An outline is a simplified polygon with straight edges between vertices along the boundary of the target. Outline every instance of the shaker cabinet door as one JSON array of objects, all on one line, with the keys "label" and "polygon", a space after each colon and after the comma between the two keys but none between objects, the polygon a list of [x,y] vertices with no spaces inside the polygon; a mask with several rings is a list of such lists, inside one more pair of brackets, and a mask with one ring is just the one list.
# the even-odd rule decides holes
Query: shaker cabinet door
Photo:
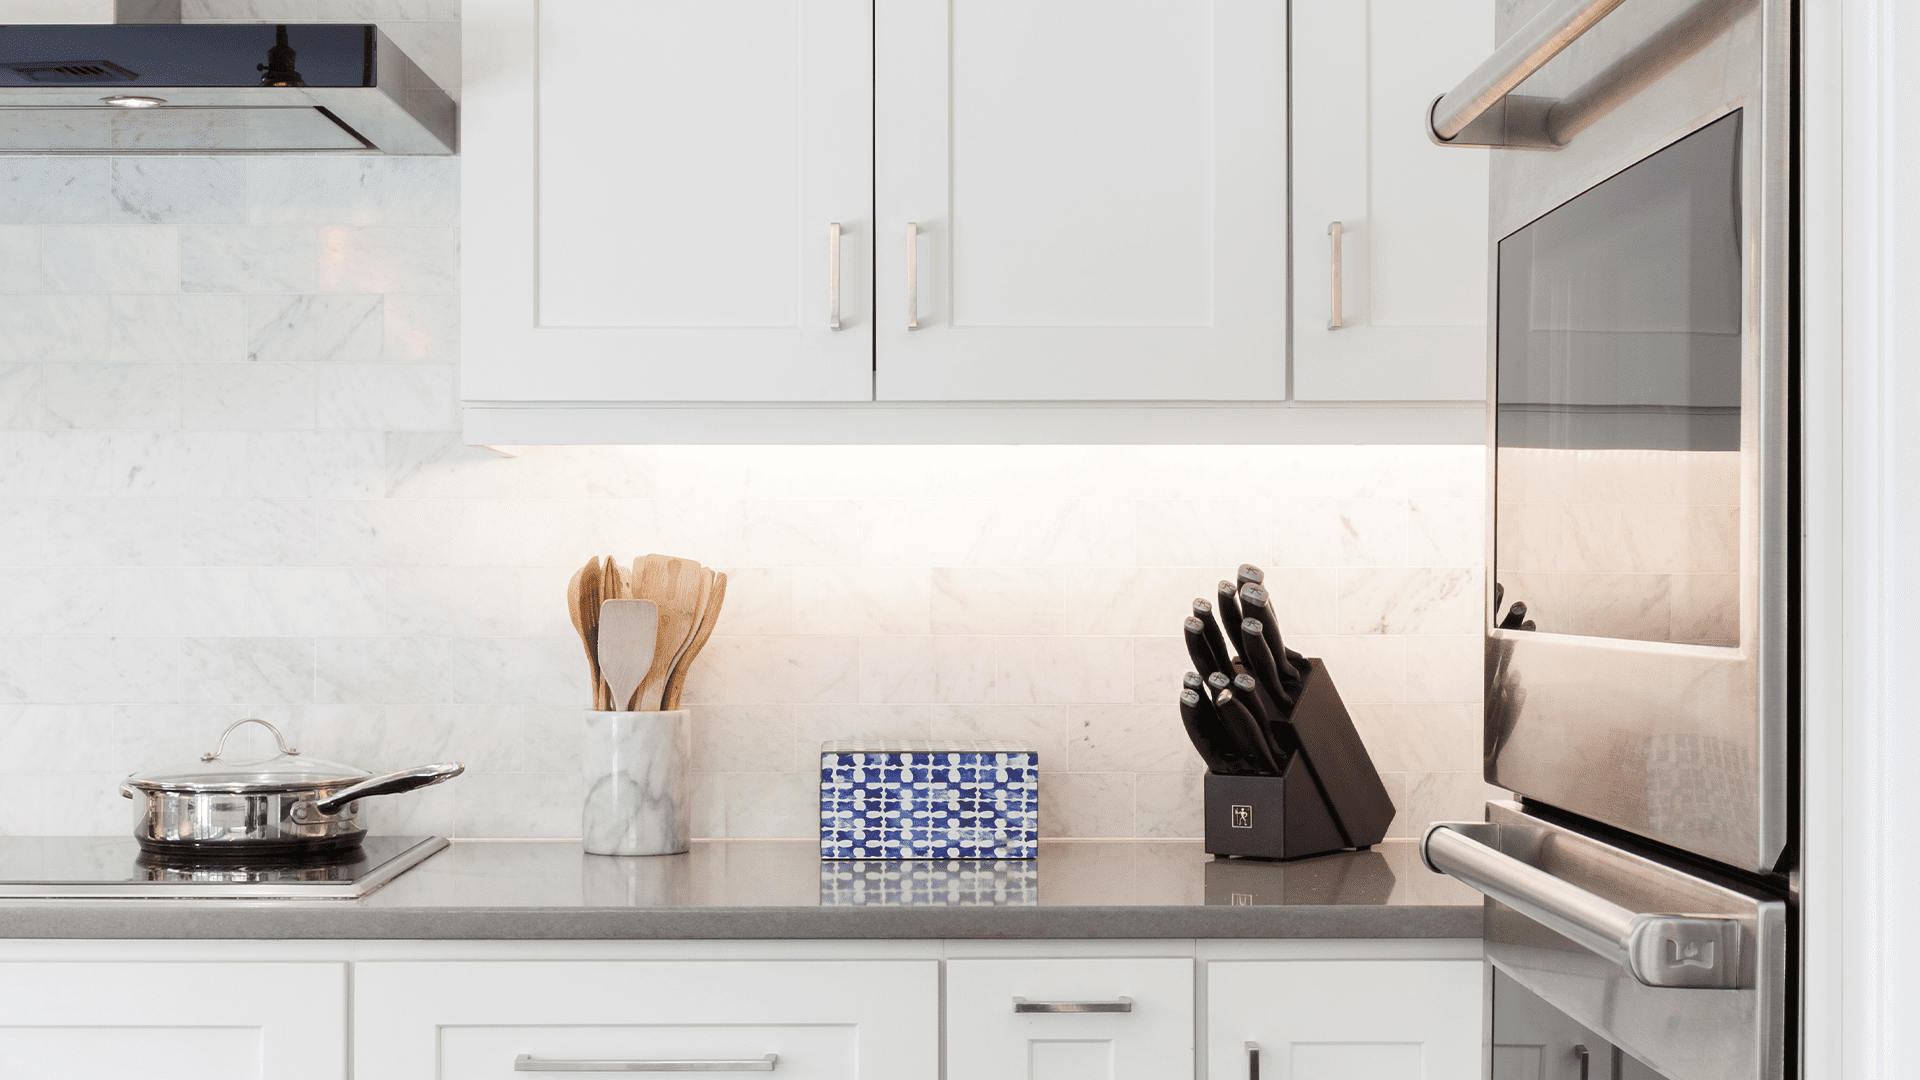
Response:
[{"label": "shaker cabinet door", "polygon": [[347,984],[345,963],[174,963],[0,962],[0,1078],[138,1078],[142,1080],[345,1080]]},{"label": "shaker cabinet door", "polygon": [[[947,964],[947,1080],[1180,1080],[1193,1077],[1193,962],[1189,959],[954,959]],[[1111,1009],[1122,1004],[1126,1011],[1085,1011],[1089,1003]],[[1015,1001],[1025,998],[1025,1012]]]},{"label": "shaker cabinet door", "polygon": [[1207,978],[1208,1080],[1236,1080],[1255,1075],[1250,1055],[1258,1052],[1258,1076],[1264,1080],[1316,1080],[1328,1077],[1364,1077],[1368,1080],[1478,1080],[1481,1076],[1483,965],[1479,960],[1339,961],[1234,961],[1209,963]]},{"label": "shaker cabinet door", "polygon": [[1430,106],[1494,48],[1492,0],[1292,0],[1293,167],[1293,361],[1295,398],[1306,401],[1477,400],[1486,396],[1489,150],[1435,145],[1422,126]]},{"label": "shaker cabinet door", "polygon": [[1272,400],[1285,398],[1286,214],[1285,0],[889,0],[876,7],[876,398],[886,401]]},{"label": "shaker cabinet door", "polygon": [[462,305],[463,397],[470,402],[845,401],[871,399],[871,0],[467,0],[464,10]]}]

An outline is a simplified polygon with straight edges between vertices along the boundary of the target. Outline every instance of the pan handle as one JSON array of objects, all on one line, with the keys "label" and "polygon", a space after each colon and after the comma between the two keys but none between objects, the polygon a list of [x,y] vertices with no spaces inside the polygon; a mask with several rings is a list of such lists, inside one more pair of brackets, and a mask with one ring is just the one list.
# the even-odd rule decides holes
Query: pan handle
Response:
[{"label": "pan handle", "polygon": [[355,800],[366,797],[402,792],[439,783],[461,774],[464,770],[464,763],[450,762],[417,767],[368,778],[315,803],[315,809],[324,814],[333,814]]}]

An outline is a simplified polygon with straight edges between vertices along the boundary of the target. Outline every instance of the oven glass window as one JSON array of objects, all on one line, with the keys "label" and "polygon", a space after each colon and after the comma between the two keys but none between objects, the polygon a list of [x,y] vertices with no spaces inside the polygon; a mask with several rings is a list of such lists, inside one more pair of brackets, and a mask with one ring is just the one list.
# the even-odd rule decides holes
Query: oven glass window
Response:
[{"label": "oven glass window", "polygon": [[1500,242],[1497,348],[1495,579],[1503,596],[1495,619],[1551,633],[1724,646],[1739,645],[1742,288],[1738,168],[1741,115],[1736,111],[1578,196]]}]

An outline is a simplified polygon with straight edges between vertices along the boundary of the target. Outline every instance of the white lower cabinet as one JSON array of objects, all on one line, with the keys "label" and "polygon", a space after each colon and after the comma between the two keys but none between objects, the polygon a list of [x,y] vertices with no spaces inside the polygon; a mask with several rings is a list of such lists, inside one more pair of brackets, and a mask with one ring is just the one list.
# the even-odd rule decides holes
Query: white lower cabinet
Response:
[{"label": "white lower cabinet", "polygon": [[0,964],[0,1077],[25,1080],[124,1077],[145,1080],[342,1080],[346,1075],[346,965],[342,963],[9,963]]},{"label": "white lower cabinet", "polygon": [[[1477,960],[1317,961],[1211,962],[1207,976],[1208,1080],[1477,1080],[1481,1073],[1483,963]],[[1257,1073],[1251,1060],[1250,1043],[1259,1053]]]},{"label": "white lower cabinet", "polygon": [[[786,1080],[936,1080],[939,1074],[939,974],[937,961],[700,961],[365,962],[355,966],[355,1080],[502,1080],[527,1072],[632,1071],[670,1072],[757,1071],[770,1063]],[[581,1062],[624,1063],[587,1071]]]},{"label": "white lower cabinet", "polygon": [[1194,965],[1191,959],[1078,958],[1074,959],[957,959],[947,962],[947,1080],[1177,1080],[1194,1076]]}]

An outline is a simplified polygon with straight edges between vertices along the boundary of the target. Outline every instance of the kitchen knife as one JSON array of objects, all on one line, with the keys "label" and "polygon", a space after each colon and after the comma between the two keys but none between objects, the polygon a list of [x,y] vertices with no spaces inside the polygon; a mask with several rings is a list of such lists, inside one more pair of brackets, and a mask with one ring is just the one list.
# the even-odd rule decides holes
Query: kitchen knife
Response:
[{"label": "kitchen knife", "polygon": [[1191,616],[1184,620],[1184,633],[1187,650],[1197,672],[1204,677],[1224,670],[1230,677],[1233,672],[1230,662],[1224,662],[1214,654],[1211,644],[1207,641],[1204,624],[1199,618]]},{"label": "kitchen knife", "polygon": [[1497,582],[1494,587],[1493,604],[1497,612],[1504,596],[1504,586]]},{"label": "kitchen knife", "polygon": [[1214,605],[1217,611],[1219,621],[1236,654],[1245,657],[1245,649],[1240,636],[1240,626],[1243,616],[1238,605],[1237,586],[1233,583],[1224,580],[1218,583]]},{"label": "kitchen knife", "polygon": [[1264,585],[1264,574],[1261,569],[1250,564],[1241,564],[1237,572],[1237,583],[1243,587],[1249,584]]},{"label": "kitchen knife", "polygon": [[1237,763],[1231,762],[1215,744],[1219,726],[1209,717],[1217,715],[1208,701],[1195,689],[1183,688],[1180,694],[1180,712],[1189,738],[1197,752],[1212,774],[1225,775],[1237,772]]},{"label": "kitchen knife", "polygon": [[1203,599],[1196,599],[1193,603],[1193,616],[1202,622],[1204,635],[1210,647],[1223,666],[1221,670],[1231,674],[1238,670],[1234,662],[1235,654],[1229,650],[1220,625],[1215,620],[1212,604]]},{"label": "kitchen knife", "polygon": [[1235,734],[1248,750],[1251,761],[1259,775],[1278,776],[1279,769],[1259,724],[1244,702],[1235,697],[1231,688],[1218,691],[1215,702],[1227,729]]},{"label": "kitchen knife", "polygon": [[1527,607],[1523,601],[1516,601],[1498,625],[1500,629],[1511,630],[1520,629],[1527,616]]},{"label": "kitchen knife", "polygon": [[1249,672],[1254,676],[1282,711],[1283,715],[1290,715],[1297,697],[1299,684],[1303,681],[1300,673],[1289,664],[1286,672],[1280,669],[1280,663],[1267,647],[1260,619],[1243,619],[1243,638],[1247,643],[1249,652],[1246,657]]},{"label": "kitchen knife", "polygon": [[1198,698],[1197,717],[1209,739],[1213,755],[1220,761],[1223,775],[1242,775],[1250,770],[1238,748],[1238,741],[1226,729],[1213,701],[1214,689],[1197,673],[1188,671],[1183,678],[1183,690],[1193,691]]},{"label": "kitchen knife", "polygon": [[1231,688],[1238,699],[1248,706],[1265,735],[1268,747],[1277,764],[1283,768],[1297,744],[1294,732],[1285,715],[1253,676],[1244,673],[1234,678]]},{"label": "kitchen knife", "polygon": [[1289,676],[1289,668],[1299,664],[1305,659],[1302,655],[1285,648],[1277,624],[1277,613],[1273,607],[1271,597],[1262,585],[1251,585],[1242,587],[1241,596],[1242,612],[1245,617],[1259,620],[1262,624],[1264,639],[1274,656],[1283,676]]}]

